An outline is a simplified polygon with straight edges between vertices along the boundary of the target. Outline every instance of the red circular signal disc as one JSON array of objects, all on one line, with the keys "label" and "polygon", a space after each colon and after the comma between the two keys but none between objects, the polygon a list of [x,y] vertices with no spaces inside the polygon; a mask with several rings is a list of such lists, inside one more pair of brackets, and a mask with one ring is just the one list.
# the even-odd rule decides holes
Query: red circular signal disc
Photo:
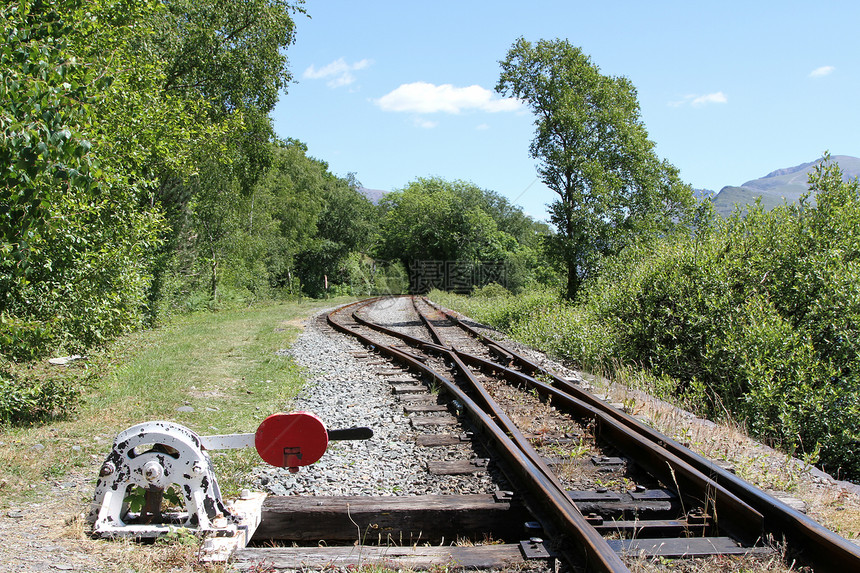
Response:
[{"label": "red circular signal disc", "polygon": [[309,465],[319,460],[327,448],[328,436],[324,423],[314,414],[302,411],[291,413],[278,413],[265,418],[255,433],[255,446],[261,458],[269,464],[278,467],[286,467],[290,468]]}]

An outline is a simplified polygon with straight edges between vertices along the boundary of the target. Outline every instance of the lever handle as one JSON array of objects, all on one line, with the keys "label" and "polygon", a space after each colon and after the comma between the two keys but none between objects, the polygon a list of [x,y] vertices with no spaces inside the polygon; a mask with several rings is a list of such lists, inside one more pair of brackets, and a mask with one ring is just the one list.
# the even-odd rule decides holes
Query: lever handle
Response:
[{"label": "lever handle", "polygon": [[332,430],[328,430],[328,437],[329,441],[356,440],[365,440],[373,437],[373,432],[371,428],[365,427],[353,427],[351,428]]}]

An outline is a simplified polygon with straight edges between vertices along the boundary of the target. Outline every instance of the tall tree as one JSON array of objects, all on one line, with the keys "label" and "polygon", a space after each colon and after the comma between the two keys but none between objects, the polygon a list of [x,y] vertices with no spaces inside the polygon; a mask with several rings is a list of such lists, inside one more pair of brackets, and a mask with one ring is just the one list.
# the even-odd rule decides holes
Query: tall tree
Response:
[{"label": "tall tree", "polygon": [[[547,226],[534,222],[518,208],[496,193],[482,189],[467,181],[448,181],[436,177],[416,179],[401,190],[390,193],[382,200],[376,255],[382,259],[397,260],[414,273],[414,264],[421,261],[452,265],[467,274],[482,264],[504,265],[508,283],[518,288],[530,281],[539,264],[525,265],[541,237],[547,234]],[[482,276],[480,272],[463,281],[458,280],[457,288],[474,286],[469,281],[473,279],[479,284],[497,278]]]},{"label": "tall tree", "polygon": [[415,179],[402,190],[388,194],[381,202],[384,213],[380,225],[380,242],[377,253],[384,258],[399,259],[406,265],[415,260],[459,261],[498,260],[502,257],[495,243],[514,241],[509,235],[500,231],[496,222],[486,211],[485,191],[467,182],[460,181],[450,182],[436,177]]},{"label": "tall tree", "polygon": [[[252,250],[235,229],[243,230],[243,209],[254,200],[253,185],[272,159],[270,110],[290,77],[284,50],[293,42],[295,28],[290,14],[301,11],[302,0],[194,0],[16,0],[0,5],[0,199],[0,353],[26,357],[23,348],[42,353],[61,345],[70,351],[83,349],[141,324],[164,297],[179,267],[193,269],[196,258],[216,271],[237,268],[229,257],[240,251],[247,260],[266,249]],[[178,283],[173,292],[187,291]]]},{"label": "tall tree", "polygon": [[[149,147],[154,151],[142,168],[156,180],[155,198],[165,214],[170,229],[159,255],[151,297],[156,315],[181,300],[185,291],[198,289],[203,285],[194,278],[206,274],[209,294],[215,297],[221,280],[253,293],[268,284],[261,259],[267,251],[259,243],[263,240],[254,224],[254,214],[262,203],[256,200],[255,186],[275,160],[270,112],[291,78],[286,52],[296,36],[292,14],[303,12],[302,1],[270,0],[160,0],[149,21],[153,31],[133,39],[139,53],[154,55],[161,64],[159,75],[147,74],[157,85],[158,98],[166,103],[165,109],[186,109],[196,111],[191,122],[181,123],[176,121],[155,123],[165,132],[167,142],[181,143],[183,138],[192,140],[177,154],[162,144]],[[175,125],[182,128],[178,134],[165,128]],[[184,164],[174,160],[176,156],[189,158]],[[247,227],[239,221],[247,216]]]},{"label": "tall tree", "polygon": [[513,44],[501,66],[501,74],[496,89],[499,93],[523,99],[535,114],[536,134],[530,146],[530,155],[538,161],[538,172],[543,182],[559,196],[550,206],[551,220],[559,232],[550,243],[551,250],[567,267],[567,297],[574,298],[585,280],[594,273],[601,257],[618,252],[626,245],[642,236],[667,232],[694,202],[691,188],[679,182],[677,170],[666,162],[658,159],[642,122],[635,88],[627,78],[604,76],[586,54],[565,40],[541,40],[535,45],[521,38]]},{"label": "tall tree", "polygon": [[370,244],[370,237],[374,229],[374,220],[375,210],[372,203],[358,191],[354,180],[337,177],[329,172],[327,163],[307,157],[308,162],[316,165],[322,177],[322,185],[315,195],[321,202],[322,208],[316,226],[316,234],[308,246],[297,258],[298,267],[306,292],[315,296],[324,294],[327,283],[347,283],[349,278],[345,275],[347,259],[351,253],[364,252]]},{"label": "tall tree", "polygon": [[277,103],[279,93],[291,79],[285,49],[294,42],[295,25],[290,13],[303,11],[303,0],[288,1],[282,0],[164,0],[166,7],[156,42],[163,58],[169,62],[163,81],[164,90],[198,95],[215,102],[218,110],[226,114],[236,109],[253,108],[268,111]]}]

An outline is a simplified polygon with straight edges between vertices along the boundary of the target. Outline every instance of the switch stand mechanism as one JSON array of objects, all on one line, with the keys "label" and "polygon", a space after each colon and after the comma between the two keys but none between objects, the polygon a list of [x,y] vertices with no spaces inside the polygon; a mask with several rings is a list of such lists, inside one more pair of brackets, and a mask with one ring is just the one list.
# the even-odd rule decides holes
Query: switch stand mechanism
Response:
[{"label": "switch stand mechanism", "polygon": [[[369,439],[374,434],[370,428],[352,428],[328,431],[321,419],[307,412],[273,414],[263,421],[255,433],[211,436],[200,436],[184,426],[166,421],[147,422],[130,427],[117,435],[112,448],[101,468],[88,519],[93,525],[93,535],[104,537],[156,538],[176,528],[183,528],[210,539],[232,538],[237,546],[243,546],[249,541],[260,520],[260,510],[265,494],[244,491],[241,499],[231,504],[222,499],[212,463],[207,451],[255,447],[263,460],[272,465],[294,472],[319,460],[331,440]],[[184,506],[184,511],[164,511],[162,507],[164,498],[172,495]],[[219,556],[225,551],[216,547],[213,552]]]}]

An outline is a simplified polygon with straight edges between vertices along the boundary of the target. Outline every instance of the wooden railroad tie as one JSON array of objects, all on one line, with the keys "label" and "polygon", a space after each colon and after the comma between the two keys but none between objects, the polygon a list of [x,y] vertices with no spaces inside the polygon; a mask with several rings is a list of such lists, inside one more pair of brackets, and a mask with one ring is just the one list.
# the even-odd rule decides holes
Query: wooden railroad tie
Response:
[{"label": "wooden railroad tie", "polygon": [[269,496],[263,504],[261,521],[253,541],[324,542],[332,543],[353,542],[406,544],[457,540],[457,536],[481,540],[486,532],[496,539],[521,539],[523,535],[523,524],[531,519],[529,513],[517,499],[501,499],[491,494],[452,494],[447,495],[389,496]]}]

